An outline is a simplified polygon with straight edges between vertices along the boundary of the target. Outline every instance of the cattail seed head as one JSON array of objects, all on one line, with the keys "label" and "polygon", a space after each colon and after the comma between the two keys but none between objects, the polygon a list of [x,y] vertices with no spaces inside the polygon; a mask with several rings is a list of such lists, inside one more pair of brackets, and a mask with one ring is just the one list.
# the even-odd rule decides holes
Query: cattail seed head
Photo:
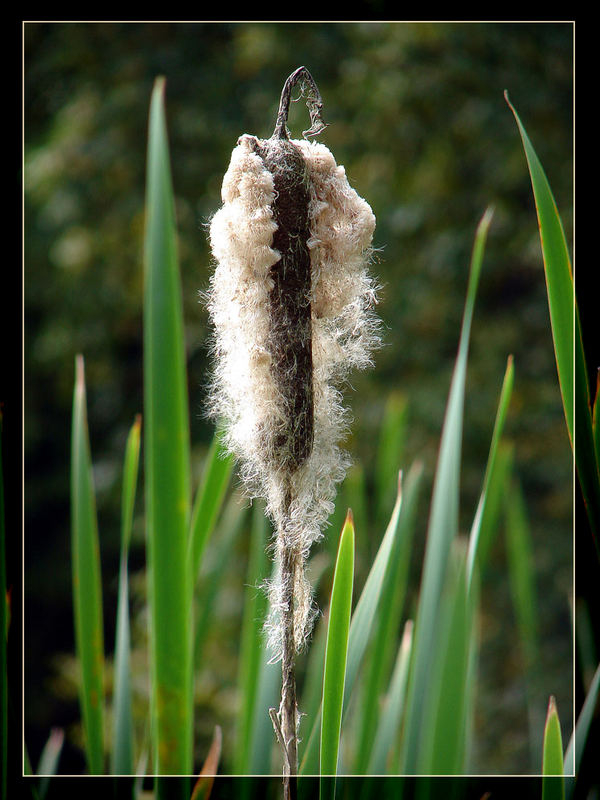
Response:
[{"label": "cattail seed head", "polygon": [[[349,185],[344,169],[323,144],[289,139],[281,132],[266,141],[246,134],[239,138],[223,181],[221,207],[213,216],[209,238],[216,264],[208,295],[208,308],[214,330],[214,371],[210,397],[211,413],[224,421],[224,443],[239,459],[242,478],[251,495],[264,497],[280,543],[297,554],[294,602],[296,648],[301,646],[313,625],[311,590],[304,576],[304,562],[333,509],[336,484],[343,479],[349,459],[339,446],[348,423],[348,412],[343,408],[341,389],[349,370],[370,366],[372,350],[379,344],[379,323],[372,310],[377,289],[367,271],[376,219],[370,207]],[[279,619],[284,604],[277,579],[271,585],[270,643],[277,657],[282,647]]]}]

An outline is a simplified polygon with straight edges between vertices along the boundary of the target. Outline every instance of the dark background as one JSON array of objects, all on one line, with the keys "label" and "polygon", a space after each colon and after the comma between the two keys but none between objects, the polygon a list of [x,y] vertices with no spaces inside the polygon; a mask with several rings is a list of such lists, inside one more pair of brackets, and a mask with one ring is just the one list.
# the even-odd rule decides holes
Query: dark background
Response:
[{"label": "dark background", "polygon": [[[548,175],[570,243],[573,224],[573,27],[566,23],[199,23],[28,23],[24,25],[25,221],[25,505],[24,714],[26,741],[34,765],[52,726],[65,726],[68,738],[60,770],[81,772],[73,662],[68,485],[71,408],[75,353],[85,355],[91,445],[95,468],[105,599],[106,649],[113,647],[119,535],[120,470],[126,433],[142,403],[142,254],[146,132],[149,100],[154,78],[164,74],[184,299],[195,476],[199,474],[213,429],[202,416],[207,370],[207,318],[197,293],[207,288],[211,267],[205,227],[220,203],[220,184],[239,134],[271,135],[283,80],[299,65],[307,65],[320,87],[328,129],[320,136],[377,215],[375,273],[383,285],[379,312],[386,326],[386,347],[377,354],[375,370],[354,377],[350,403],[355,419],[349,449],[370,476],[384,405],[392,392],[400,392],[409,401],[408,435],[400,466],[424,459],[428,480],[416,542],[414,585],[418,587],[430,485],[459,334],[473,234],[487,205],[495,205],[474,319],[467,388],[462,474],[461,525],[468,532],[480,489],[506,358],[515,355],[515,386],[506,433],[515,444],[516,470],[525,491],[533,537],[543,661],[539,697],[556,696],[566,742],[570,734],[573,685],[570,610],[573,566],[571,454],[558,390],[537,226],[529,176],[518,131],[502,92],[507,89]],[[500,536],[483,589],[482,693],[479,699],[478,758],[482,772],[531,772],[522,670]],[[131,558],[132,571],[144,575],[143,523],[140,502]],[[296,137],[307,125],[304,103],[291,106],[290,127]],[[235,668],[216,659],[214,674],[235,677]],[[228,585],[242,584],[244,551],[232,563],[242,564]],[[374,550],[383,531],[368,531]]]}]

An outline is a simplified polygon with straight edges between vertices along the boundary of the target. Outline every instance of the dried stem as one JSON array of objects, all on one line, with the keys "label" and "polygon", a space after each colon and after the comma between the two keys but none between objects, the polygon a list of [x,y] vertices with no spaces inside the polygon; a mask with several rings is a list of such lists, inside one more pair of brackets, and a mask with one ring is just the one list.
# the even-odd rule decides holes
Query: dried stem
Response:
[{"label": "dried stem", "polygon": [[[270,269],[274,287],[270,294],[271,342],[274,376],[290,410],[289,429],[273,443],[277,465],[291,474],[309,457],[313,442],[313,403],[311,337],[311,266],[307,242],[309,234],[308,205],[304,160],[298,149],[289,140],[287,122],[292,89],[300,81],[302,96],[306,91],[311,127],[303,135],[315,135],[326,127],[321,117],[322,101],[316,83],[305,67],[300,67],[288,77],[282,91],[275,129],[272,138],[258,151],[274,177],[277,199],[273,207],[278,229],[272,244],[282,258]],[[297,750],[297,713],[295,667],[296,644],[295,619],[295,588],[299,571],[303,570],[301,553],[286,531],[293,499],[289,482],[280,527],[277,533],[280,565],[282,644],[282,687],[279,711],[271,710],[271,718],[283,751],[284,800],[296,800]]]},{"label": "dried stem", "polygon": [[283,554],[282,573],[283,597],[286,605],[283,615],[284,633],[282,663],[282,689],[279,715],[284,751],[284,789],[284,797],[291,799],[294,795],[295,781],[289,779],[297,774],[297,714],[295,668],[294,594],[294,589],[297,555],[292,549],[286,549]]},{"label": "dried stem", "polygon": [[298,716],[296,694],[295,661],[294,589],[297,568],[299,564],[300,554],[290,547],[286,546],[281,535],[279,539],[281,582],[282,624],[284,629],[282,655],[282,685],[280,706],[277,712],[273,707],[269,711],[276,735],[283,751],[283,768],[284,800],[296,800],[296,779],[298,766],[297,745],[297,736]]},{"label": "dried stem", "polygon": [[[278,533],[278,542],[280,569],[283,638],[282,649],[282,686],[279,710],[270,709],[270,716],[283,753],[283,770],[284,800],[296,800],[296,779],[298,766],[297,745],[297,730],[298,716],[296,696],[295,662],[296,644],[294,616],[295,612],[294,591],[298,568],[302,569],[301,562],[301,554],[286,541],[285,521]],[[288,488],[285,503],[287,517],[291,506],[291,493]]]},{"label": "dried stem", "polygon": [[314,79],[306,67],[301,66],[288,77],[283,87],[273,138],[288,139],[287,123],[292,90],[297,83],[301,82],[301,95],[303,96],[308,86],[306,103],[310,113],[311,127],[303,132],[303,137],[318,135],[327,125],[321,117],[322,107],[322,101],[320,93]]}]

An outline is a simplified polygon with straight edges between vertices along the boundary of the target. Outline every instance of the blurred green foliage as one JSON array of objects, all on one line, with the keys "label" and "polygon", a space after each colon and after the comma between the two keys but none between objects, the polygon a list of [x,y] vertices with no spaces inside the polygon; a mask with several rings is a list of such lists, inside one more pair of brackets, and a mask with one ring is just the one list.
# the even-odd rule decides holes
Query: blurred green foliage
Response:
[{"label": "blurred green foliage", "polygon": [[[322,93],[327,130],[320,136],[377,216],[374,271],[382,285],[379,312],[385,323],[385,347],[377,354],[375,370],[354,377],[348,399],[355,419],[349,448],[364,467],[369,490],[379,426],[389,393],[402,392],[408,403],[408,433],[400,467],[422,457],[431,476],[458,339],[474,228],[487,205],[495,206],[474,320],[467,387],[461,524],[468,530],[479,492],[507,355],[515,355],[515,389],[507,426],[530,515],[542,613],[543,703],[551,692],[565,711],[572,706],[571,639],[568,599],[572,586],[572,495],[571,458],[557,382],[534,205],[520,138],[502,95],[507,89],[547,170],[569,242],[572,236],[573,28],[568,23],[27,23],[24,27],[25,199],[25,721],[28,744],[34,763],[52,725],[71,725],[79,715],[60,658],[73,650],[68,523],[68,462],[74,355],[81,351],[86,357],[90,435],[98,497],[108,642],[112,641],[118,570],[120,470],[127,432],[142,403],[142,247],[148,105],[154,77],[164,74],[184,298],[195,475],[200,471],[213,429],[202,415],[207,377],[209,330],[199,293],[207,288],[212,265],[207,243],[207,223],[219,204],[222,177],[239,134],[271,135],[283,80],[301,63],[311,71]],[[479,760],[492,772],[527,771],[527,718],[517,648],[508,641],[512,613],[502,550],[498,548],[483,596],[482,715],[497,722],[481,733]],[[132,543],[131,566],[143,571],[143,520],[138,519]],[[290,127],[296,138],[306,126],[307,110],[301,101],[291,108]],[[232,585],[243,584],[245,553],[232,560]],[[225,611],[235,632],[241,612],[235,596]],[[368,534],[373,555],[383,531],[375,528]],[[77,754],[65,749],[72,771],[80,768]],[[420,572],[420,551],[413,567],[416,586]],[[568,713],[560,716],[570,733]]]}]

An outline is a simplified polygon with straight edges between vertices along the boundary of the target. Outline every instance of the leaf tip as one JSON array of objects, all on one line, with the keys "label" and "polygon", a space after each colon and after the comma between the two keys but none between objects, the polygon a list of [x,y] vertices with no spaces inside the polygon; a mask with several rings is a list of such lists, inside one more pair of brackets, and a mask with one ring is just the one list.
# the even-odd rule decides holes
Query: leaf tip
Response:
[{"label": "leaf tip", "polygon": [[487,227],[490,225],[495,212],[495,205],[489,205],[486,209],[481,220],[481,224]]},{"label": "leaf tip", "polygon": [[166,76],[160,75],[155,78],[154,85],[154,91],[158,93],[164,94],[166,85]]},{"label": "leaf tip", "polygon": [[79,392],[85,392],[85,365],[84,358],[82,354],[78,353],[75,358],[75,380],[76,390]]},{"label": "leaf tip", "polygon": [[554,715],[558,716],[556,701],[555,697],[552,694],[549,699],[546,720],[547,721]]}]

